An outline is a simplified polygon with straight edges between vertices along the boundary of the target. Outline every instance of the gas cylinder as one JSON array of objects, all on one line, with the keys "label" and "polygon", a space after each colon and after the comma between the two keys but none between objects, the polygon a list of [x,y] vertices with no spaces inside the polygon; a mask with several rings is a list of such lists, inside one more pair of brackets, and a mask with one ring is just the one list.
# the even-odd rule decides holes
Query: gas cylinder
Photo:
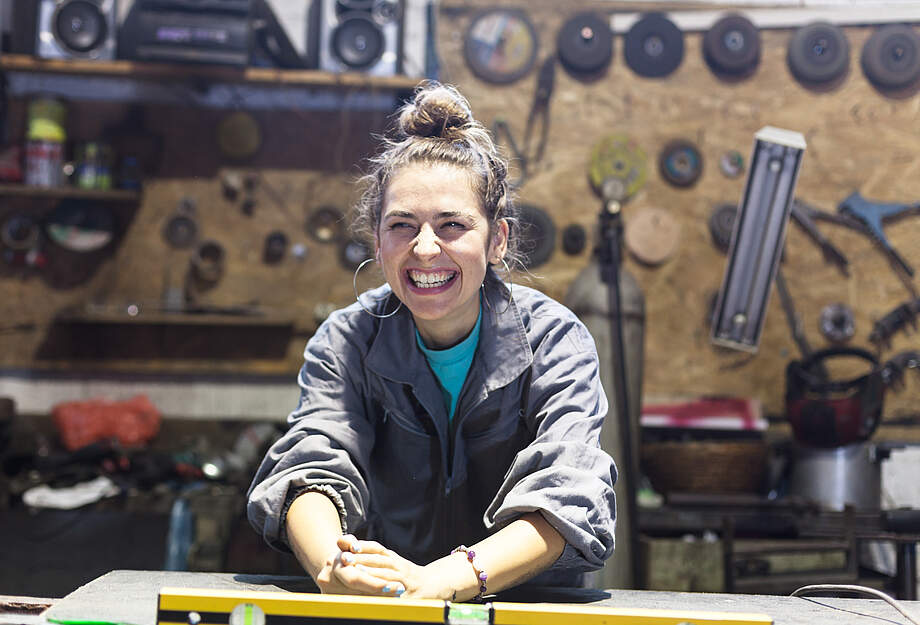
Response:
[{"label": "gas cylinder", "polygon": [[[626,269],[620,268],[620,305],[622,310],[623,348],[625,360],[628,412],[631,423],[632,440],[626,443],[621,435],[614,383],[613,348],[611,341],[611,324],[614,319],[608,295],[608,285],[602,281],[599,263],[595,257],[591,261],[579,274],[570,286],[564,302],[587,327],[595,341],[599,357],[601,381],[609,402],[608,414],[601,432],[601,446],[617,463],[618,477],[615,489],[617,500],[616,550],[603,569],[588,578],[589,585],[600,588],[636,588],[639,580],[634,579],[631,564],[630,524],[638,520],[628,518],[626,505],[629,482],[638,478],[639,421],[644,353],[645,299],[636,279]],[[624,466],[623,444],[631,445],[634,467]]]}]

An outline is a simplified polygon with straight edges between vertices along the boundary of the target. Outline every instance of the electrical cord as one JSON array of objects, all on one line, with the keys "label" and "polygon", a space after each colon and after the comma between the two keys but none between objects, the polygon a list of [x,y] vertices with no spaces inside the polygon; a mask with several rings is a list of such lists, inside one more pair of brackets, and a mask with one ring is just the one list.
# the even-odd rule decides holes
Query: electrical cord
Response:
[{"label": "electrical cord", "polygon": [[885,601],[903,615],[914,625],[920,625],[920,621],[911,616],[897,600],[885,593],[870,587],[858,585],[836,584],[819,584],[815,585],[809,585],[801,587],[792,592],[789,596],[801,596],[806,594],[810,594],[824,592],[838,592],[842,591],[867,594],[881,599]]}]

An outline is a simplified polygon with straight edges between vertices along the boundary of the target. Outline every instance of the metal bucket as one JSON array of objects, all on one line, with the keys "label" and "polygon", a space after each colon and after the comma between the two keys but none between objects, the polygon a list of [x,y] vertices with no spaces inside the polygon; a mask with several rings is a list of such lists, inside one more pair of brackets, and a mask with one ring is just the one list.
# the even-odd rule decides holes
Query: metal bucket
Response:
[{"label": "metal bucket", "polygon": [[796,447],[789,487],[789,494],[799,496],[830,510],[841,510],[848,506],[863,510],[879,511],[881,501],[881,462],[890,455],[890,450],[867,441],[833,448]]}]

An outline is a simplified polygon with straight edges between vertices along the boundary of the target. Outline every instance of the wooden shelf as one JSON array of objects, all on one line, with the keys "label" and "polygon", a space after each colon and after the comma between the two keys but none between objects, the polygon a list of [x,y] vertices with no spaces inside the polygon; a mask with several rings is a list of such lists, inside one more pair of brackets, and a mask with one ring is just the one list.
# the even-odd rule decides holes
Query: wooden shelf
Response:
[{"label": "wooden shelf", "polygon": [[55,199],[88,199],[101,201],[122,202],[136,202],[140,200],[141,192],[129,190],[88,190],[70,186],[50,187],[40,187],[16,184],[0,184],[0,197],[9,196]]},{"label": "wooden shelf", "polygon": [[256,308],[206,308],[172,311],[165,310],[158,306],[140,305],[129,314],[128,307],[102,306],[90,306],[62,312],[55,320],[59,323],[68,323],[102,325],[146,325],[221,326],[294,327],[294,318],[290,314]]},{"label": "wooden shelf", "polygon": [[0,56],[0,70],[13,72],[77,74],[155,80],[178,80],[205,79],[213,81],[237,82],[284,86],[290,85],[391,90],[411,90],[423,79],[404,76],[377,77],[359,73],[334,73],[311,70],[296,70],[253,67],[237,68],[217,65],[195,64],[148,63],[122,60],[106,61],[93,61],[74,59],[40,59],[27,55],[11,54]]}]

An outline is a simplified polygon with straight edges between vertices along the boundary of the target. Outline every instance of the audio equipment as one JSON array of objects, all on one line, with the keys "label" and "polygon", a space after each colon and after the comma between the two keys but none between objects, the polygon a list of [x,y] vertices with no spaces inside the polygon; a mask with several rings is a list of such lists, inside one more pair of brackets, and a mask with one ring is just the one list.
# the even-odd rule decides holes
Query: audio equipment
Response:
[{"label": "audio equipment", "polygon": [[317,26],[317,49],[318,69],[333,72],[357,71],[377,76],[390,76],[402,73],[403,55],[403,28],[404,0],[314,0],[312,7]]},{"label": "audio equipment", "polygon": [[37,6],[38,11],[36,25],[35,54],[39,57],[49,59],[66,58],[99,59],[109,60],[115,58],[116,40],[116,0],[41,0]]},{"label": "audio equipment", "polygon": [[249,62],[251,0],[135,0],[119,31],[119,55],[125,58],[146,61],[162,61],[191,62],[243,66]]}]

